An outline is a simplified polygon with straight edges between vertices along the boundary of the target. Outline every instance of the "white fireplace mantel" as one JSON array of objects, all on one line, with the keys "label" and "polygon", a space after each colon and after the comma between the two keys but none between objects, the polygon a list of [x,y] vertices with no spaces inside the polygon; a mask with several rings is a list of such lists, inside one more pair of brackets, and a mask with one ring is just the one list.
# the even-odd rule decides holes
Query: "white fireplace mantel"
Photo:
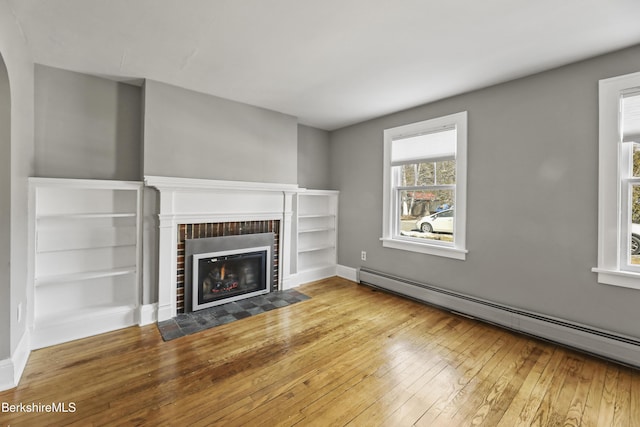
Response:
[{"label": "white fireplace mantel", "polygon": [[177,291],[177,230],[179,224],[207,222],[225,222],[271,220],[280,220],[280,262],[279,269],[281,289],[292,288],[291,272],[292,258],[295,254],[291,252],[292,231],[293,195],[301,190],[296,184],[265,183],[196,179],[158,176],[145,176],[145,184],[158,190],[160,195],[159,226],[158,321],[169,320],[177,315],[176,295]]}]

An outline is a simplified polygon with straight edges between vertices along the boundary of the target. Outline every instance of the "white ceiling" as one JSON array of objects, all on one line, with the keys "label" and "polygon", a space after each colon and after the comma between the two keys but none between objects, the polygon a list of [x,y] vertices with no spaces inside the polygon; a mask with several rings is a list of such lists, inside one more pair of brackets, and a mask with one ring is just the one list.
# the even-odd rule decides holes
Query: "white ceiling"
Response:
[{"label": "white ceiling", "polygon": [[235,0],[8,0],[36,63],[119,79],[147,78],[297,116],[301,123],[329,130],[579,60],[640,42],[640,0]]}]

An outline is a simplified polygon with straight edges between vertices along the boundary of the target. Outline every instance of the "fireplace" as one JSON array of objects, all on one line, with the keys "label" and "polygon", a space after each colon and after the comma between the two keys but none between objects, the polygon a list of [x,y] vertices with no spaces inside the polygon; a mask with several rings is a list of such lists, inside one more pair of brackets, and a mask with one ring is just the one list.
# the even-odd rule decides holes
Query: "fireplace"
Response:
[{"label": "fireplace", "polygon": [[[296,284],[291,274],[293,240],[292,230],[293,196],[299,189],[295,184],[239,182],[169,177],[145,176],[147,186],[156,188],[159,192],[158,211],[158,298],[157,321],[169,320],[179,314],[194,309],[191,272],[194,253],[210,253],[233,250],[238,248],[208,248],[186,255],[186,240],[204,240],[215,237],[237,235],[249,235],[272,232],[272,241],[268,244],[253,244],[244,248],[272,246],[267,287],[269,291],[288,289]],[[151,207],[153,200],[147,201]]]},{"label": "fireplace", "polygon": [[186,312],[195,311],[238,300],[271,292],[274,266],[274,232],[190,239],[185,239],[185,295],[184,304]]}]

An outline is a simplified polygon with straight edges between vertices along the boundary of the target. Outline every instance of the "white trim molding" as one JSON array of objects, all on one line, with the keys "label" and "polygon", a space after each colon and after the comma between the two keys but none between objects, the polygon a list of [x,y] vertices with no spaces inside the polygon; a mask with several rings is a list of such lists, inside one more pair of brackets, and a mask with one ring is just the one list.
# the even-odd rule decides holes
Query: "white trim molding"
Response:
[{"label": "white trim molding", "polygon": [[337,276],[354,282],[358,282],[358,269],[342,265],[337,265],[336,272]]},{"label": "white trim molding", "polygon": [[156,323],[158,318],[158,306],[157,302],[152,304],[145,304],[138,307],[138,315],[137,313],[138,321],[138,325],[143,326],[151,324]]},{"label": "white trim molding", "polygon": [[17,386],[27,363],[30,353],[30,341],[29,332],[25,331],[17,347],[10,358],[0,361],[0,391],[8,390]]}]

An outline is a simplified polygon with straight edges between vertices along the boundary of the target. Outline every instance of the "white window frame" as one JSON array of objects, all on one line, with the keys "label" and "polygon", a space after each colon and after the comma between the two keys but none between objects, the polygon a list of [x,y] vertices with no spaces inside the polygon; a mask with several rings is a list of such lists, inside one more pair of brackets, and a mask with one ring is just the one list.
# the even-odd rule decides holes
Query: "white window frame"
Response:
[{"label": "white window frame", "polygon": [[602,80],[599,83],[599,176],[598,199],[598,266],[592,269],[598,276],[598,283],[640,289],[640,271],[627,265],[629,247],[627,242],[630,237],[628,208],[630,204],[628,186],[628,167],[623,167],[623,162],[629,163],[629,151],[622,141],[620,122],[621,106],[621,95],[630,89],[640,87],[640,72]]},{"label": "white window frame", "polygon": [[[384,172],[383,195],[383,227],[381,240],[384,247],[464,260],[468,251],[466,247],[466,209],[467,165],[467,111],[449,115],[384,130]],[[404,138],[430,132],[444,131],[456,127],[456,177],[455,192],[454,239],[453,244],[433,240],[401,236],[397,230],[397,219],[399,203],[395,202],[391,156],[392,140]]]}]

